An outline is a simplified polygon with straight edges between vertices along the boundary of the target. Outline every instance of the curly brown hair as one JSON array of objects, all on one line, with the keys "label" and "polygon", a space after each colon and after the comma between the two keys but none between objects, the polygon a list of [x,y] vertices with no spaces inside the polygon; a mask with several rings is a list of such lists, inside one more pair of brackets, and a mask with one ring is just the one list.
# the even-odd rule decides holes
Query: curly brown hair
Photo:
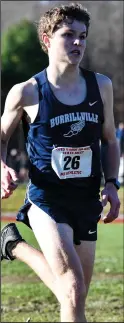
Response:
[{"label": "curly brown hair", "polygon": [[90,23],[90,14],[87,10],[87,9],[83,7],[80,3],[71,3],[73,4],[65,5],[60,5],[59,7],[55,7],[49,10],[42,16],[41,17],[39,21],[37,31],[38,29],[38,35],[41,46],[43,50],[47,53],[47,49],[45,45],[42,40],[42,36],[44,32],[45,33],[49,36],[53,36],[51,35],[59,28],[59,24],[63,21],[69,18],[71,19],[71,23],[75,20],[82,21],[86,25],[87,31],[87,36]]}]

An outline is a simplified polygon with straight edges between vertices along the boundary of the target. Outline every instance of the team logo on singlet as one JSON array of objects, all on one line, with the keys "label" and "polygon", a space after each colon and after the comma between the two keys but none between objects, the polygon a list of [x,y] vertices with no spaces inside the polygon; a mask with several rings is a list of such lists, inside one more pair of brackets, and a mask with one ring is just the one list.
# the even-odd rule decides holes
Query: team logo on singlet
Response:
[{"label": "team logo on singlet", "polygon": [[87,121],[89,122],[98,123],[98,115],[94,113],[86,112],[72,112],[74,113],[70,113],[57,116],[54,118],[50,119],[50,124],[51,128],[61,125],[61,124],[72,123],[69,127],[69,128],[68,132],[63,134],[64,137],[71,137],[78,134],[84,128]]},{"label": "team logo on singlet", "polygon": [[71,128],[68,133],[64,134],[64,137],[71,137],[78,134],[84,127],[85,125],[85,121],[80,121],[78,122],[73,124],[69,127]]}]

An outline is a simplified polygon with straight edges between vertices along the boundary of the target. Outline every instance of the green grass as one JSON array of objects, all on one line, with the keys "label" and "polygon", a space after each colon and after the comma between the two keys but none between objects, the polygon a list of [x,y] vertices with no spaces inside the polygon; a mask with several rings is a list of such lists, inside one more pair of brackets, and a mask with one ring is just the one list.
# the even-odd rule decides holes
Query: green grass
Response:
[{"label": "green grass", "polygon": [[23,205],[24,201],[25,194],[26,190],[26,185],[24,184],[22,184],[17,187],[17,188],[13,193],[8,199],[3,199],[1,202],[1,211],[4,212],[17,212],[22,205]]},{"label": "green grass", "polygon": [[[96,257],[93,277],[90,288],[86,306],[86,313],[88,322],[123,322],[123,242],[123,224],[107,224],[109,225],[102,224],[98,224],[98,237],[96,253]],[[56,299],[50,291],[39,279],[32,270],[23,263],[17,260],[12,262],[3,261],[1,267],[2,284],[1,293],[1,301],[2,307],[1,322],[25,322],[28,317],[31,317],[31,322],[55,322],[59,321],[59,306]],[[26,240],[37,248],[38,246],[32,231],[19,222],[17,225],[21,233]]]},{"label": "green grass", "polygon": [[[26,189],[26,185],[24,184],[22,184],[18,186],[18,187],[11,196],[7,199],[3,199],[1,203],[1,211],[4,212],[17,212],[22,205],[23,205],[24,201],[25,193]],[[121,187],[119,191],[118,192],[121,203],[120,212],[121,213],[123,214],[124,212],[124,187]],[[109,203],[108,203],[104,210],[105,210],[105,214],[109,209]],[[102,188],[101,189],[102,191]]]}]

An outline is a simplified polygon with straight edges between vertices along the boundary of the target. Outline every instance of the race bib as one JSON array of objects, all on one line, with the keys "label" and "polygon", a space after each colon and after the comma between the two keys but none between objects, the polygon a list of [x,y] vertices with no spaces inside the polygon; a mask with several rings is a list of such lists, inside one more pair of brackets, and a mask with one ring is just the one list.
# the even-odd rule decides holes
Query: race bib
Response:
[{"label": "race bib", "polygon": [[69,147],[58,147],[53,149],[52,151],[51,164],[53,169],[57,175],[60,179],[75,178],[88,177],[91,175],[92,159],[92,151],[89,145],[88,147],[79,147],[75,148]]}]

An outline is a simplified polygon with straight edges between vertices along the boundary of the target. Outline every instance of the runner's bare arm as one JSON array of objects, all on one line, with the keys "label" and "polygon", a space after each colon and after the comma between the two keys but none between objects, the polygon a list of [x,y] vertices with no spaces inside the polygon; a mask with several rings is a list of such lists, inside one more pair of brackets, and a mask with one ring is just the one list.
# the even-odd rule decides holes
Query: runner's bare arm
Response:
[{"label": "runner's bare arm", "polygon": [[[107,77],[103,75],[99,75],[97,76],[104,107],[104,120],[102,132],[101,150],[102,164],[105,180],[111,178],[118,178],[119,165],[120,159],[120,153],[118,143],[116,137],[114,120],[113,111],[113,91],[112,84],[111,80]],[[109,200],[110,204],[110,210],[109,212],[104,219],[104,223],[108,223],[114,220],[118,215],[119,214],[120,202],[118,198],[117,192],[116,188],[113,183],[107,183],[105,186],[104,190],[102,192],[102,198],[103,206],[105,206]]]},{"label": "runner's bare arm", "polygon": [[117,178],[118,176],[119,165],[120,155],[118,143],[116,137],[115,126],[114,122],[113,109],[113,92],[112,83],[110,79],[104,75],[98,74],[98,76],[99,80],[101,76],[100,85],[100,90],[104,106],[104,120],[102,132],[101,150],[102,156],[102,165],[105,178],[105,180],[109,178]]},{"label": "runner's bare arm", "polygon": [[9,140],[11,136],[18,124],[22,116],[23,111],[22,94],[22,87],[19,85],[15,85],[10,91],[7,96],[5,104],[4,112],[1,119],[1,133],[2,149],[1,156],[2,154],[2,159],[5,163],[6,161],[6,157],[7,145]]},{"label": "runner's bare arm", "polygon": [[[34,103],[36,103],[37,98],[37,94],[36,89],[32,81],[28,81],[14,86],[13,87],[8,94],[6,99],[4,112],[1,119],[1,174],[1,188],[2,198],[5,198],[9,196],[17,186],[17,185],[12,183],[17,181],[17,175],[15,171],[6,165],[6,158],[8,141],[22,118],[23,112],[25,110],[33,111]],[[31,112],[29,112],[29,120],[31,117]]]}]

